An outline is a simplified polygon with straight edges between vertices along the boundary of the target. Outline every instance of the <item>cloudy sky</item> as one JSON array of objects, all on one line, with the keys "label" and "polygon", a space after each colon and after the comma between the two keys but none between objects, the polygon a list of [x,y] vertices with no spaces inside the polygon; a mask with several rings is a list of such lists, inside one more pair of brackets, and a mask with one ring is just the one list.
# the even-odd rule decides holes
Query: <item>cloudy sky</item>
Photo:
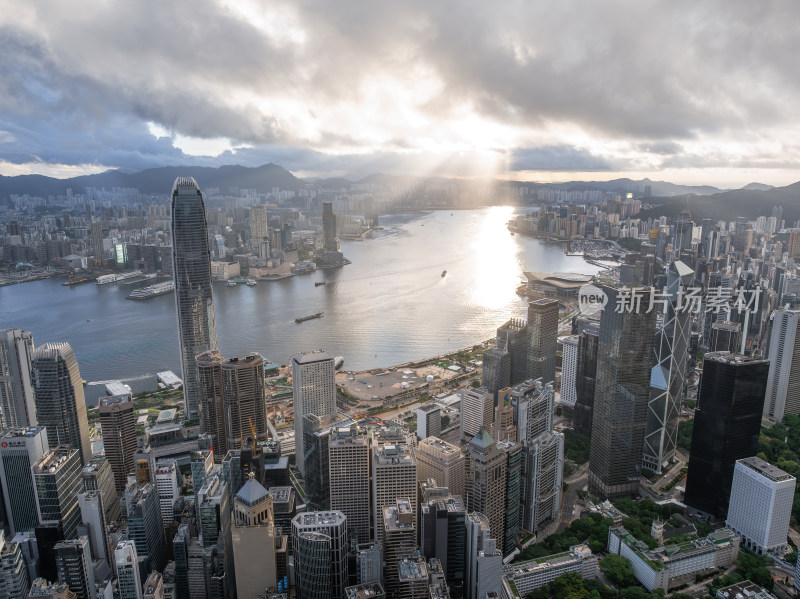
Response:
[{"label": "cloudy sky", "polygon": [[177,164],[280,164],[302,176],[365,175],[374,172],[455,176],[493,176],[544,181],[646,176],[678,182],[735,187],[754,181],[780,185],[800,180],[800,64],[797,54],[800,4],[790,1],[536,1],[405,0],[401,1],[164,0],[30,1],[0,0],[0,175],[39,173],[63,177],[115,168],[137,169]]}]

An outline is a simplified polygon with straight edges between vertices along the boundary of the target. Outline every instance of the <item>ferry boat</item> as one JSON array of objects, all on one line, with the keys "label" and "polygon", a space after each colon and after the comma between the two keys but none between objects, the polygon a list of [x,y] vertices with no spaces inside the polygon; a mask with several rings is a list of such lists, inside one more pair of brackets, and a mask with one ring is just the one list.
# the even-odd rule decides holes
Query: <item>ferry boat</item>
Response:
[{"label": "ferry boat", "polygon": [[226,286],[229,287],[236,287],[237,285],[237,283],[236,282],[232,280],[228,280],[227,282],[226,280]]},{"label": "ferry boat", "polygon": [[323,316],[323,312],[319,312],[311,315],[296,318],[295,321],[298,324],[306,321],[309,320],[320,318]]},{"label": "ferry boat", "polygon": [[327,281],[323,280],[321,281],[316,281],[315,284],[316,287],[324,285],[326,285]]},{"label": "ferry boat", "polygon": [[447,270],[443,270],[441,274],[441,276],[442,278],[446,276],[447,272]]},{"label": "ferry boat", "polygon": [[247,286],[255,286],[257,285],[257,281],[255,279],[249,278],[246,281]]}]

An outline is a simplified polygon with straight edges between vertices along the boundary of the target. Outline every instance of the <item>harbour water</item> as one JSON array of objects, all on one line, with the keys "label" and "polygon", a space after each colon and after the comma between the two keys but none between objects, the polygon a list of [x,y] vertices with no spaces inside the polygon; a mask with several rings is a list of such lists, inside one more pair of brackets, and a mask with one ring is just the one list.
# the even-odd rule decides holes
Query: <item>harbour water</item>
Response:
[{"label": "harbour water", "polygon": [[[256,286],[215,284],[214,297],[219,350],[225,355],[240,355],[254,351],[279,364],[286,364],[294,352],[323,348],[332,356],[345,356],[344,368],[356,370],[387,366],[453,351],[490,338],[498,326],[513,316],[526,316],[526,302],[514,293],[525,271],[595,273],[600,269],[576,256],[564,256],[563,247],[507,231],[506,224],[514,210],[507,206],[470,210],[419,212],[381,217],[381,229],[362,241],[342,241],[341,250],[353,263],[335,270],[320,271],[273,282],[262,281]],[[170,369],[181,376],[173,293],[140,302],[124,300],[135,286],[85,284],[63,288],[60,277],[0,288],[0,329],[15,327],[33,331],[35,345],[50,341],[67,341],[73,346],[83,378],[88,379],[87,401],[103,395],[102,381],[122,379],[136,391],[155,388],[155,372]],[[324,316],[297,324],[294,319],[322,311]]]}]

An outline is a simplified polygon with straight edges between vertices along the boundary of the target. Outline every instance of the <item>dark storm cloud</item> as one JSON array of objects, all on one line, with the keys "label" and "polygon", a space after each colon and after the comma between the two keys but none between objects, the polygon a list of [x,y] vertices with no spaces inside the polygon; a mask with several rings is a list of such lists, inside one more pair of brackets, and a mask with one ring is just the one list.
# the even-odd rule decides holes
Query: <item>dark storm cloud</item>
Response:
[{"label": "dark storm cloud", "polygon": [[[632,153],[647,154],[681,165],[684,142],[738,137],[736,133],[798,125],[800,80],[794,29],[800,6],[792,2],[595,2],[567,0],[557,3],[465,3],[461,1],[377,3],[364,0],[271,2],[260,5],[278,16],[265,26],[212,0],[143,1],[84,4],[60,1],[27,3],[8,1],[0,26],[0,159],[15,163],[100,164],[138,168],[158,164],[244,161],[255,155],[294,155],[304,167],[342,162],[325,151],[348,148],[350,161],[370,162],[358,155],[373,153],[376,162],[417,146],[419,131],[396,116],[410,110],[434,124],[420,130],[446,142],[450,124],[468,107],[478,118],[544,141],[513,151],[511,168],[602,170],[618,168],[620,161],[572,147],[560,137],[562,128],[577,129],[600,139],[628,143]],[[206,159],[187,157],[167,140],[155,140],[146,130],[148,120],[179,134],[204,138],[222,137],[267,148]],[[401,110],[391,111],[391,106],[365,105],[365,90],[386,80],[411,87],[424,73],[439,83],[427,97],[405,99]],[[704,156],[690,156],[701,166]]]}]

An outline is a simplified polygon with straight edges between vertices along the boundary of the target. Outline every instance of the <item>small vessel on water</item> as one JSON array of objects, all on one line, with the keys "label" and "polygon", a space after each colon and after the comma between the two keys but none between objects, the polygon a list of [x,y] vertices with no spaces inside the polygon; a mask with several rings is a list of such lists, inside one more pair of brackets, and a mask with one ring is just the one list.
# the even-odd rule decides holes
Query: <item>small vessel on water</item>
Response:
[{"label": "small vessel on water", "polygon": [[447,270],[443,270],[441,274],[441,276],[442,278],[446,276],[447,272]]},{"label": "small vessel on water", "polygon": [[321,281],[316,281],[315,283],[315,287],[318,286],[326,285],[327,281],[323,280]]},{"label": "small vessel on water", "polygon": [[257,281],[255,279],[249,278],[246,281],[247,286],[255,286],[257,285]]},{"label": "small vessel on water", "polygon": [[344,357],[342,356],[338,356],[334,358],[334,368],[335,370],[339,370],[342,366],[344,362]]},{"label": "small vessel on water", "polygon": [[311,315],[296,318],[295,321],[298,324],[303,322],[309,320],[320,318],[323,316],[323,312],[319,312]]},{"label": "small vessel on water", "polygon": [[232,280],[228,280],[227,282],[226,280],[226,286],[229,287],[236,287],[237,285],[237,283],[236,282]]}]

